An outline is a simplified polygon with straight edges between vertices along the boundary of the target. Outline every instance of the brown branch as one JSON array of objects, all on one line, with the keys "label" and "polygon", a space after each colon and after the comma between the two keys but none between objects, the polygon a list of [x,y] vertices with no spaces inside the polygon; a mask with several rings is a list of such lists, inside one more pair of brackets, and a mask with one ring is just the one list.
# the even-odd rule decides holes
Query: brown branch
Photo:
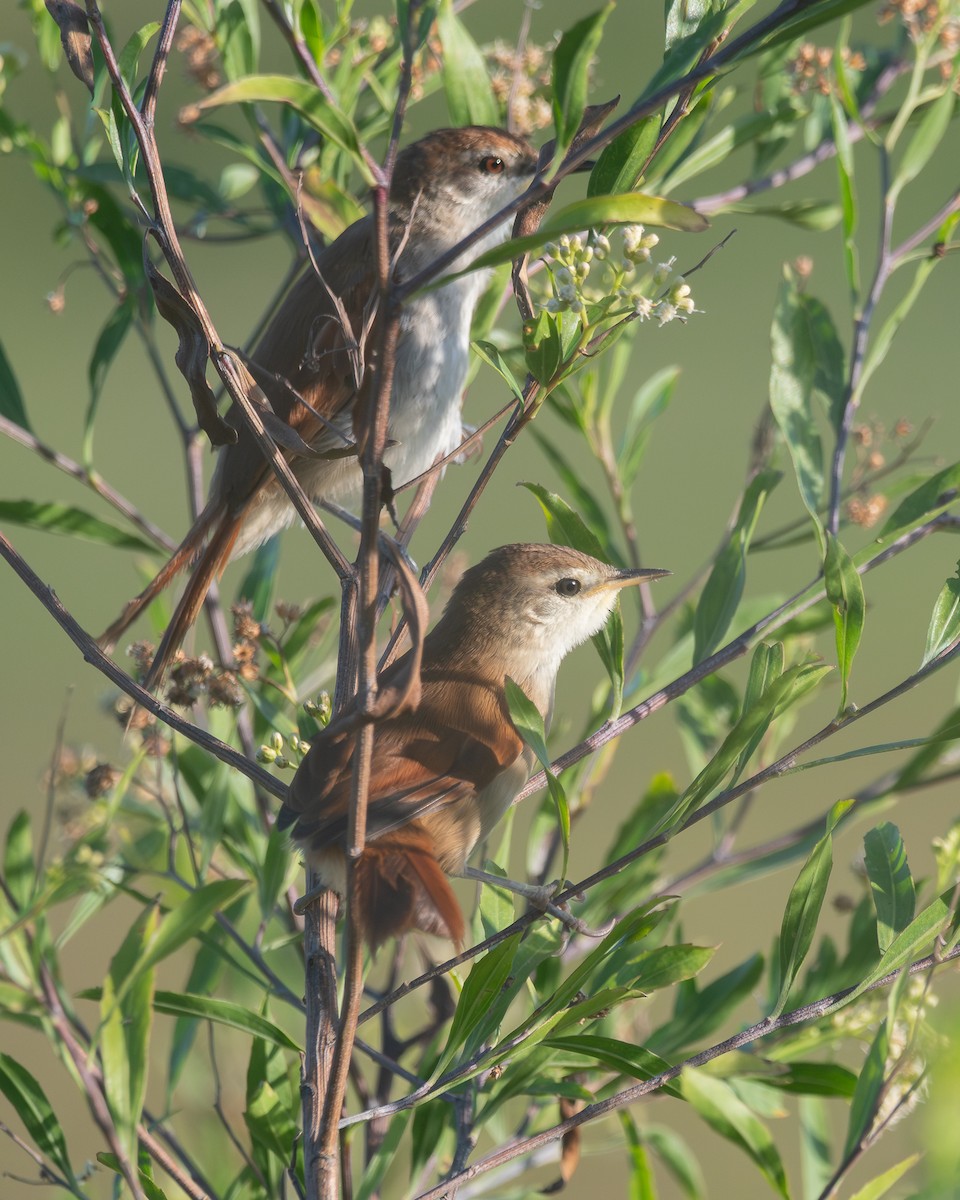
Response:
[{"label": "brown branch", "polygon": [[[775,1019],[766,1018],[721,1043],[713,1046],[656,1075],[590,1105],[563,1121],[544,1131],[522,1139],[487,1156],[455,1177],[417,1196],[415,1200],[442,1200],[463,1184],[505,1163],[559,1139],[566,1133],[655,1092],[678,1077],[684,1069],[694,1069],[783,1029],[821,1018],[840,1005],[856,988],[850,987],[819,999]],[[960,958],[960,946],[945,955],[930,954],[873,982],[866,991],[874,991],[890,986],[904,972],[913,975],[931,970],[946,962]]]},{"label": "brown branch", "polygon": [[286,787],[262,768],[216,737],[187,720],[146,691],[101,651],[96,642],[64,607],[51,587],[43,583],[2,533],[0,533],[0,554],[8,563],[82,653],[84,659],[109,679],[140,706],[226,764],[235,768],[264,790],[281,799],[286,796]]},{"label": "brown branch", "polygon": [[[556,774],[605,744],[689,689],[701,678],[699,668],[711,661],[725,663],[742,655],[748,648],[741,641],[750,634],[749,630],[712,656],[624,715],[621,722],[609,722],[589,738],[553,762],[550,769]],[[528,912],[476,945],[437,965],[397,988],[364,1010],[359,1019],[362,1024],[408,994],[524,930],[543,914]],[[637,858],[662,844],[659,837],[629,852],[592,875],[572,885],[554,898],[556,904],[575,899],[580,893],[602,880],[618,873]],[[921,539],[945,526],[942,517],[937,517],[891,543],[857,570],[863,574],[901,553]],[[813,585],[758,624],[763,632],[771,632],[824,597],[823,589]],[[517,803],[537,789],[536,780],[541,776],[534,776],[513,802]],[[702,818],[702,808],[684,824],[670,831],[669,838]],[[738,789],[727,795],[728,802],[743,793]],[[759,636],[758,627],[754,625],[752,636]],[[893,693],[886,693],[887,699],[893,698]],[[792,752],[794,757],[800,752],[799,748]],[[613,726],[615,731],[605,736]]]}]

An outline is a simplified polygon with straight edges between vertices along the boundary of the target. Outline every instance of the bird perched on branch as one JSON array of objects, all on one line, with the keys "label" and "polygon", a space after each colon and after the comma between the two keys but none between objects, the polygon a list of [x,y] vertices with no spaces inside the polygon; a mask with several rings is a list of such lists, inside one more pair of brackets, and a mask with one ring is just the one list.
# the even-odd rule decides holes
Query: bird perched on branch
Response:
[{"label": "bird perched on branch", "polygon": [[[331,500],[350,506],[359,500],[362,479],[355,452],[364,434],[359,396],[372,366],[378,323],[377,244],[372,216],[354,223],[304,270],[265,332],[247,366],[272,409],[290,436],[274,436],[306,494],[314,501]],[[524,140],[494,127],[439,129],[406,148],[397,157],[390,193],[389,233],[394,281],[411,278],[519,196],[533,179],[538,157]],[[461,401],[468,367],[471,320],[490,273],[480,270],[413,297],[401,309],[385,456],[395,486],[411,480],[456,448],[462,440]],[[154,686],[200,611],[205,595],[230,560],[253,549],[294,521],[295,511],[235,405],[226,417],[238,440],[221,448],[205,508],[164,568],[99,639],[108,651],[140,613],[183,569],[193,571],[150,668],[147,685]],[[504,221],[449,268],[460,270],[476,255],[506,238],[510,222]]]},{"label": "bird perched on branch", "polygon": [[[549,724],[558,669],[565,655],[603,627],[622,588],[670,574],[660,570],[621,570],[563,545],[515,544],[498,548],[460,578],[440,620],[424,640],[419,706],[376,723],[369,781],[366,844],[356,868],[360,928],[371,947],[413,928],[461,942],[465,930],[462,914],[446,876],[464,874],[471,851],[497,824],[528,777],[534,759],[510,719],[504,680],[513,679]],[[289,828],[326,887],[345,893],[345,854],[354,752],[358,726],[357,714],[347,711],[314,739],[292,782],[277,824]],[[380,683],[386,688],[405,672],[411,651],[388,669]]]}]

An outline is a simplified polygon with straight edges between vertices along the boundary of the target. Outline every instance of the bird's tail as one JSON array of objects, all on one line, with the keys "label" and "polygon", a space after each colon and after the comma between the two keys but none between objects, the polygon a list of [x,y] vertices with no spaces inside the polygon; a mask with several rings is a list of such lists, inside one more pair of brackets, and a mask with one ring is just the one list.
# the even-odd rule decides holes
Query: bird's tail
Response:
[{"label": "bird's tail", "polygon": [[417,822],[412,822],[366,843],[358,865],[358,886],[360,926],[365,940],[374,949],[386,940],[412,929],[447,937],[457,944],[462,943],[465,930],[462,912],[446,877],[435,856],[432,838]]},{"label": "bird's tail", "polygon": [[212,583],[225,567],[242,524],[243,515],[224,511],[222,507],[208,506],[195,523],[184,540],[150,584],[136,597],[127,604],[120,616],[97,640],[101,648],[109,653],[127,629],[153,600],[165,590],[181,571],[196,563],[187,587],[156,653],[145,684],[150,689],[160,680],[170,660],[197,616]]},{"label": "bird's tail", "polygon": [[224,512],[196,562],[184,591],[157,649],[143,685],[152,692],[161,681],[169,663],[199,615],[210,587],[222,573],[230,559],[231,553],[243,523],[243,513]]}]

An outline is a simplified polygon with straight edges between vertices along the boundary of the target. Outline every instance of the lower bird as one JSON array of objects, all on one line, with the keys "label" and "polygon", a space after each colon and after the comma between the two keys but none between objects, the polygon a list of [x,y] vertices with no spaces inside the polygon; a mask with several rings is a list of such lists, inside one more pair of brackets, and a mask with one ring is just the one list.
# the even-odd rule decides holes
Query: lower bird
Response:
[{"label": "lower bird", "polygon": [[[416,709],[376,723],[369,787],[366,844],[358,864],[357,895],[360,929],[371,948],[410,929],[442,935],[460,944],[466,931],[462,913],[446,876],[466,874],[469,855],[500,820],[527,779],[535,758],[510,720],[505,681],[512,678],[549,724],[559,663],[572,650],[604,626],[622,588],[670,574],[660,569],[621,570],[569,547],[515,543],[495,550],[460,578],[441,617],[423,643],[420,702]],[[356,728],[338,729],[334,724],[314,739],[291,784],[277,823],[289,828],[326,887],[345,893],[345,853]],[[389,668],[381,681],[387,685],[406,670],[406,655]]]}]

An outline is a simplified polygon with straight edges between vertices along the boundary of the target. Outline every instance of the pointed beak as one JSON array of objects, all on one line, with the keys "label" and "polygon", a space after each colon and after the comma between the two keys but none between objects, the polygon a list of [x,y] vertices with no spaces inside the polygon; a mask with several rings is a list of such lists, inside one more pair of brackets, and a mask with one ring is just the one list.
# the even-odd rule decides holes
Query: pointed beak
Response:
[{"label": "pointed beak", "polygon": [[669,570],[650,568],[647,569],[627,570],[619,570],[607,581],[600,586],[604,589],[611,588],[618,590],[630,586],[662,578],[673,574]]}]

